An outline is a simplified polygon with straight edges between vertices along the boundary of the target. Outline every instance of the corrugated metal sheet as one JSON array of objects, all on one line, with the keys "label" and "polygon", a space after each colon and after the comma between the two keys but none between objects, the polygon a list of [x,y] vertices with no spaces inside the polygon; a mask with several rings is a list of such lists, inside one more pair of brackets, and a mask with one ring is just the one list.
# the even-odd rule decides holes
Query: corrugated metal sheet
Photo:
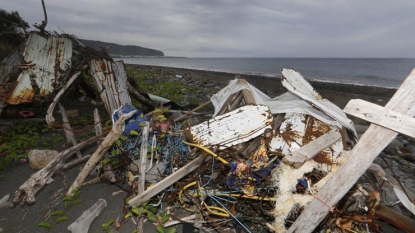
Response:
[{"label": "corrugated metal sheet", "polygon": [[[309,115],[298,113],[287,113],[284,120],[279,129],[274,134],[274,136],[270,143],[270,151],[280,153],[283,155],[289,155],[297,149],[330,131],[332,127],[320,121]],[[343,141],[339,140],[328,148],[320,152],[314,159],[316,161],[320,163],[326,163],[331,164],[336,160],[344,148]]]},{"label": "corrugated metal sheet", "polygon": [[23,54],[23,64],[19,65],[23,70],[18,77],[16,86],[7,101],[10,104],[17,104],[31,102],[35,96],[45,96],[51,93],[57,85],[66,80],[61,80],[61,75],[71,66],[72,50],[72,41],[67,38],[58,37],[51,35],[44,37],[35,33],[31,33],[27,42],[25,50]]},{"label": "corrugated metal sheet", "polygon": [[210,120],[194,126],[185,129],[184,131],[188,137],[195,143],[205,146],[211,146],[216,145],[228,147],[234,145],[244,142],[263,134],[266,129],[270,129],[273,121],[273,117],[268,107],[261,105],[247,105],[225,114],[216,117]]},{"label": "corrugated metal sheet", "polygon": [[101,98],[104,103],[105,107],[110,115],[111,115],[113,111],[117,109],[121,106],[125,104],[130,104],[131,100],[126,87],[127,76],[126,76],[122,62],[115,63],[111,61],[104,59],[94,60],[90,61],[90,74],[94,77],[98,87],[98,90],[101,94]]}]

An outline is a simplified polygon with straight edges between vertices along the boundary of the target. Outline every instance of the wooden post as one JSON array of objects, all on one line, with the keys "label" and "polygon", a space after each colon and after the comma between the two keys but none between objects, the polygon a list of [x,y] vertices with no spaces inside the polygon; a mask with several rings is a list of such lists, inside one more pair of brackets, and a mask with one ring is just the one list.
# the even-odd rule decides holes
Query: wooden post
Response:
[{"label": "wooden post", "polygon": [[[327,182],[322,188],[315,199],[308,205],[288,231],[301,233],[312,232],[329,212],[329,208],[335,205],[348,191],[356,183],[359,178],[369,167],[381,151],[396,137],[398,133],[375,124],[371,124],[366,132],[350,153],[348,158],[345,163],[341,165],[337,171]],[[415,116],[415,68],[400,87],[391,99],[384,107],[410,116]]]},{"label": "wooden post", "polygon": [[[93,112],[94,116],[94,123],[96,135],[101,135],[103,132],[102,123],[100,122],[101,120],[99,114],[99,112],[97,108],[95,108]],[[101,141],[99,141],[97,142],[98,146],[100,145]]]},{"label": "wooden post", "polygon": [[[68,143],[72,143],[73,146],[77,146],[77,143],[68,120],[65,110],[64,106],[59,102],[58,103],[59,107],[61,112],[63,125],[64,129],[64,132]],[[81,152],[77,150],[77,154],[78,158],[81,158],[82,156]]]},{"label": "wooden post", "polygon": [[[147,158],[148,146],[149,126],[149,122],[145,120],[144,124],[142,136],[142,141],[140,151],[140,166],[139,173],[140,171],[140,176],[138,184],[138,193],[140,194],[144,192],[145,190],[145,182],[146,166]],[[143,232],[144,219],[140,218],[138,222],[137,227],[138,232]],[[141,208],[140,211],[141,213]]]}]

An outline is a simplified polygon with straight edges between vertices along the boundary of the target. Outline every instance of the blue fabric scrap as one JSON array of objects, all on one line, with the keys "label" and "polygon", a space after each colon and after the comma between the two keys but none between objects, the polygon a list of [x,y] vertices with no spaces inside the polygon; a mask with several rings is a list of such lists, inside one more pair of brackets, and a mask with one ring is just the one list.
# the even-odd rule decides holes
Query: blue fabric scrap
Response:
[{"label": "blue fabric scrap", "polygon": [[138,129],[141,122],[148,121],[149,119],[147,116],[143,117],[141,117],[142,112],[131,105],[124,105],[119,108],[120,109],[115,110],[112,116],[113,124],[119,119],[122,114],[125,114],[135,110],[137,110],[137,112],[128,119],[125,122],[124,134],[128,136],[131,130],[136,130]]}]

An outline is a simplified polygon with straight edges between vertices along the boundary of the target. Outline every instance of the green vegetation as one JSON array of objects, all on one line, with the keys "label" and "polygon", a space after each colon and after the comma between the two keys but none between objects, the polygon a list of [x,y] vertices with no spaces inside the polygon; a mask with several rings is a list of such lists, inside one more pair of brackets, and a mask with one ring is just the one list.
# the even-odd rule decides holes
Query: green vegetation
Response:
[{"label": "green vegetation", "polygon": [[[179,104],[179,105],[184,103],[194,107],[199,105],[203,99],[216,93],[219,90],[212,88],[204,88],[201,86],[194,86],[188,85],[184,82],[180,80],[174,79],[174,74],[166,72],[152,72],[145,70],[140,70],[126,67],[127,77],[134,79],[142,89],[151,94],[157,95],[166,98],[175,102]],[[188,97],[196,93],[199,97]]]},{"label": "green vegetation", "polygon": [[185,93],[190,93],[196,91],[196,88],[187,86],[187,85],[174,79],[173,77],[171,81],[165,81],[159,82],[153,77],[162,76],[166,76],[166,74],[162,74],[154,72],[135,70],[136,69],[127,68],[127,76],[136,80],[140,87],[149,93],[166,98],[176,102],[181,101]]},{"label": "green vegetation", "polygon": [[[26,121],[13,124],[10,129],[4,130],[0,133],[0,169],[4,169],[12,165],[16,164],[22,159],[27,159],[28,152],[32,149],[38,148],[51,149],[57,149],[57,143],[63,141],[64,138],[63,135],[56,133],[54,129],[47,127],[46,122],[32,121]],[[41,136],[41,134],[49,134],[45,137]]]}]

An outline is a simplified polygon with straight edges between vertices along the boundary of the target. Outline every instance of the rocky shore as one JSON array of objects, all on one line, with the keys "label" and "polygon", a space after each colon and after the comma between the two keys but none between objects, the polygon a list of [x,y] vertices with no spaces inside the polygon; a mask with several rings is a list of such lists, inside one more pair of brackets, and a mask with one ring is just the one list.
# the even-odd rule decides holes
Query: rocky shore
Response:
[{"label": "rocky shore", "polygon": [[[138,65],[126,64],[127,70],[133,70],[147,74],[144,78],[148,77],[150,82],[156,82],[170,81],[181,82],[186,85],[196,88],[198,91],[190,93],[183,93],[186,95],[184,99],[188,99],[189,95],[198,99],[202,102],[207,101],[210,97],[209,93],[205,90],[219,90],[226,86],[228,82],[236,77],[244,78],[251,84],[262,91],[269,96],[273,98],[287,91],[281,84],[280,78],[251,75],[209,71],[178,68],[156,66]],[[366,86],[325,82],[310,81],[311,85],[325,98],[336,104],[342,109],[350,99],[361,99],[381,105],[385,105],[397,89],[370,86]],[[167,98],[168,96],[163,96]]]}]

